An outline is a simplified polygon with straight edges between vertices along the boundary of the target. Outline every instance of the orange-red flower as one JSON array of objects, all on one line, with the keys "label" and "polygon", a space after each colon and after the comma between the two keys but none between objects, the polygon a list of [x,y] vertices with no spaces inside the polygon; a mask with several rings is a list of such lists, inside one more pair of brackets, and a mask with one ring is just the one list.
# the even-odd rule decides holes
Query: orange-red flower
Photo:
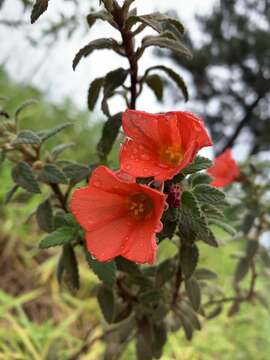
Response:
[{"label": "orange-red flower", "polygon": [[208,174],[213,177],[213,181],[212,181],[211,185],[217,187],[223,187],[228,185],[239,178],[240,174],[240,170],[236,162],[233,158],[232,155],[232,149],[228,149],[215,159],[214,164],[211,168],[208,169]]},{"label": "orange-red flower", "polygon": [[103,166],[99,166],[93,173],[87,187],[81,188],[74,191],[71,201],[71,210],[78,222],[86,232],[86,241],[89,252],[98,260],[103,262],[111,260],[120,255],[132,261],[139,263],[153,263],[155,259],[157,244],[156,243],[155,233],[161,231],[162,227],[160,220],[164,209],[166,195],[145,185],[141,185],[134,182],[123,181],[123,176],[119,177],[116,173]]},{"label": "orange-red flower", "polygon": [[201,119],[189,112],[171,112],[160,114],[152,114],[140,111],[128,110],[123,113],[122,121],[123,129],[128,138],[122,146],[120,154],[121,169],[135,177],[155,177],[156,180],[163,181],[172,178],[193,161],[194,157],[201,148],[212,145],[212,142]]}]

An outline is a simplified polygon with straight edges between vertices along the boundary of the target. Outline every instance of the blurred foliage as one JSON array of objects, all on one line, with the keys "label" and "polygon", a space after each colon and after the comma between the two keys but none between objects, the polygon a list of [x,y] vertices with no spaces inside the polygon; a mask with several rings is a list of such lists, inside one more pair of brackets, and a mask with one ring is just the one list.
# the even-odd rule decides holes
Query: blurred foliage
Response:
[{"label": "blurred foliage", "polygon": [[211,13],[205,16],[197,15],[197,23],[202,36],[200,41],[193,41],[190,33],[189,44],[194,56],[189,62],[173,54],[171,57],[176,65],[187,70],[191,77],[194,89],[193,99],[211,131],[217,153],[221,153],[226,147],[231,147],[237,143],[245,143],[249,148],[249,153],[254,154],[264,150],[269,150],[270,136],[269,102],[270,98],[270,55],[269,51],[270,35],[269,27],[270,21],[270,5],[269,0],[221,0],[215,6]]}]

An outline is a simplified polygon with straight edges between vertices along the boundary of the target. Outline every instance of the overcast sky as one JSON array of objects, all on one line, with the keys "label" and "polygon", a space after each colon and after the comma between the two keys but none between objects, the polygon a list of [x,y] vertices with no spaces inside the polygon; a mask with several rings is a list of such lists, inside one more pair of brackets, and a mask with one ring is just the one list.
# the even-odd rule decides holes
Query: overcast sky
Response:
[{"label": "overcast sky", "polygon": [[[0,26],[0,63],[8,59],[7,68],[15,80],[31,83],[47,91],[49,98],[54,101],[59,102],[66,96],[70,96],[80,108],[84,109],[86,105],[86,95],[88,86],[91,79],[103,75],[108,71],[117,67],[127,65],[125,61],[111,52],[97,51],[88,59],[82,60],[75,73],[71,68],[72,60],[77,51],[90,40],[99,37],[112,36],[111,28],[107,27],[100,23],[89,32],[82,36],[82,31],[69,41],[62,37],[52,49],[47,52],[44,47],[35,48],[31,47],[25,37],[35,37],[48,20],[54,19],[57,9],[61,9],[61,1],[51,0],[48,10],[36,24],[25,27],[23,31],[19,28],[12,29]],[[163,12],[170,9],[176,10],[181,19],[192,36],[199,39],[200,35],[194,23],[194,13],[202,14],[210,11],[213,5],[218,0],[192,0],[186,1],[182,0],[136,0],[135,4],[139,13],[144,14],[156,10]],[[0,19],[11,19],[16,20],[21,17],[21,9],[18,2],[14,1],[6,1],[4,6],[0,12]],[[145,52],[141,65],[142,69],[160,60],[152,56],[150,49]],[[148,104],[143,110],[149,110],[154,105],[158,107],[149,93],[145,93],[148,100],[143,103]],[[97,4],[98,0],[92,0],[93,5]],[[160,61],[166,63],[166,59]],[[82,17],[82,22],[86,21]]]}]

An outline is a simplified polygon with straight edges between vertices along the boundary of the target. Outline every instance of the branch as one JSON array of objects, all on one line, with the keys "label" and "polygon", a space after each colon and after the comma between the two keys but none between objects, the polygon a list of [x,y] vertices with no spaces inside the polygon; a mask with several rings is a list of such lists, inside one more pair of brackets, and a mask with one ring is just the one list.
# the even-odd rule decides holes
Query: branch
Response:
[{"label": "branch", "polygon": [[257,106],[259,102],[263,97],[263,95],[261,94],[259,94],[252,104],[251,104],[247,107],[245,116],[243,118],[239,123],[231,137],[228,139],[226,143],[221,150],[217,152],[217,155],[219,155],[225,151],[226,149],[231,148],[234,144],[239,135],[242,130],[248,123],[251,119],[251,116],[253,111]]}]

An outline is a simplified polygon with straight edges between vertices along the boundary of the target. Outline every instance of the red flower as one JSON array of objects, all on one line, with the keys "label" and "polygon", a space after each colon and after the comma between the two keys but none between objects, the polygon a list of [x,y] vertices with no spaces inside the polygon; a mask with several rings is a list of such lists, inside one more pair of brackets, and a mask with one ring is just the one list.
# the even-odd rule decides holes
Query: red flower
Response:
[{"label": "red flower", "polygon": [[93,173],[87,187],[81,188],[74,191],[71,201],[71,210],[78,222],[86,232],[86,237],[87,247],[90,253],[100,261],[108,261],[120,255],[132,261],[139,263],[154,263],[157,245],[156,244],[155,233],[161,231],[162,227],[160,221],[164,209],[166,196],[162,193],[155,190],[147,186],[125,181],[112,171],[104,166],[99,166]]},{"label": "red flower", "polygon": [[120,154],[121,169],[135,177],[150,177],[154,176],[156,180],[163,181],[172,178],[189,164],[193,161],[194,157],[201,148],[212,145],[212,142],[208,135],[203,123],[196,115],[186,112],[170,112],[162,114],[152,114],[144,112],[132,110],[128,110],[123,114],[122,121],[123,128],[128,138],[122,146]]},{"label": "red flower", "polygon": [[211,185],[217,187],[222,187],[226,186],[230,184],[237,179],[240,175],[240,170],[236,162],[233,158],[232,155],[232,151],[231,149],[227,149],[227,150],[215,159],[214,164],[211,168],[208,169],[208,174],[213,177],[213,181],[212,181]]}]

